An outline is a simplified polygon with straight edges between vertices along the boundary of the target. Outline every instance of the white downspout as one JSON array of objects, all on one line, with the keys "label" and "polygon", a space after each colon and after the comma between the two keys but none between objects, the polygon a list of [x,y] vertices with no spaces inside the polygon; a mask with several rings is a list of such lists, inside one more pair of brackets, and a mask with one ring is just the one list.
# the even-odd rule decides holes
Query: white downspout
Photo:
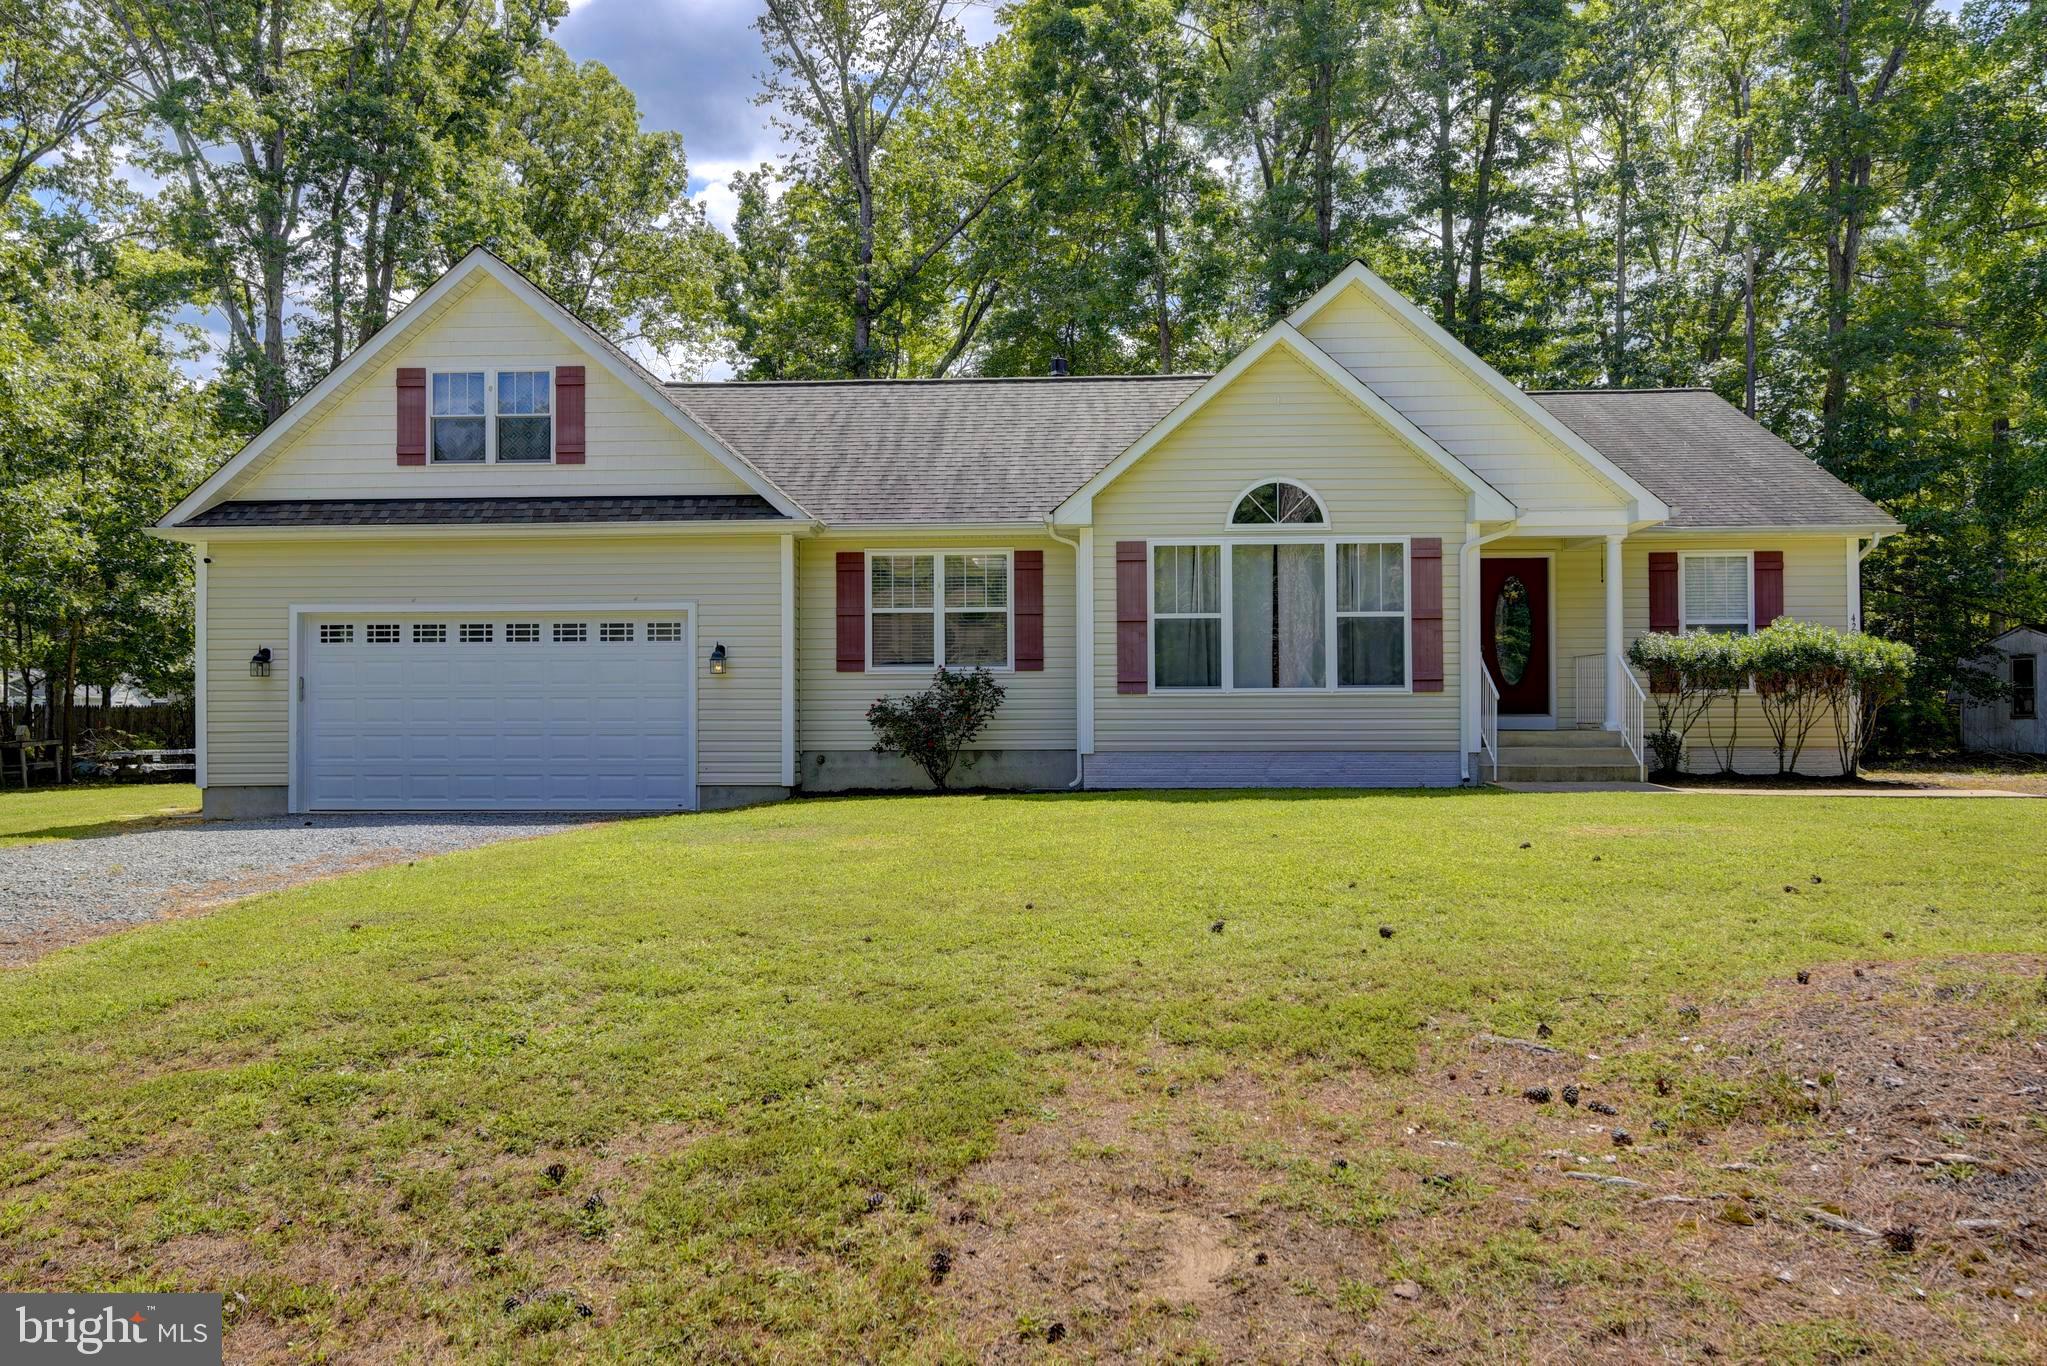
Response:
[{"label": "white downspout", "polygon": [[1076,775],[1068,790],[1078,789],[1083,783],[1085,755],[1092,750],[1093,692],[1093,600],[1092,527],[1082,527],[1077,540],[1061,536],[1048,518],[1045,524],[1046,534],[1052,539],[1073,548],[1075,558],[1074,590],[1075,600]]},{"label": "white downspout", "polygon": [[1879,531],[1872,534],[1866,546],[1860,544],[1860,537],[1850,537],[1848,541],[1848,616],[1851,629],[1860,631],[1864,628],[1861,574],[1862,564],[1887,534]]}]

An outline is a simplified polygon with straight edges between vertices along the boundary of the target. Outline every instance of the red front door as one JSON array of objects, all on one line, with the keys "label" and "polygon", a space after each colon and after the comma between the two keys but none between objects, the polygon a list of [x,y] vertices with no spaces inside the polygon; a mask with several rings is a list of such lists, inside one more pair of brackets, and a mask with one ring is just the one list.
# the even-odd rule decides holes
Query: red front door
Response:
[{"label": "red front door", "polygon": [[1541,558],[1481,558],[1480,583],[1481,644],[1484,662],[1500,691],[1499,712],[1502,716],[1545,716],[1551,713],[1550,685],[1551,671],[1549,628],[1549,560]]}]

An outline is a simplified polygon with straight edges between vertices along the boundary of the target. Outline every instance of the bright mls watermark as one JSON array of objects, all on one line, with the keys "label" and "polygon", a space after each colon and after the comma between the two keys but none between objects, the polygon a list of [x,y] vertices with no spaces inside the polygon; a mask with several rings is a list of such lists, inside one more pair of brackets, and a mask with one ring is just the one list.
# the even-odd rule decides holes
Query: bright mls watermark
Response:
[{"label": "bright mls watermark", "polygon": [[62,1362],[149,1363],[153,1366],[218,1366],[222,1361],[223,1300],[220,1294],[8,1294],[0,1294],[0,1361],[10,1366],[37,1366]]}]

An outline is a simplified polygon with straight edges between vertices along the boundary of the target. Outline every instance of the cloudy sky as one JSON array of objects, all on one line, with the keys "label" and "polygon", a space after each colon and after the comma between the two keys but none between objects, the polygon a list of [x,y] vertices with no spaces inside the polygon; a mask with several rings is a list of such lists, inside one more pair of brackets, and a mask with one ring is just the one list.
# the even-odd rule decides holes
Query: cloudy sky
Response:
[{"label": "cloudy sky", "polygon": [[[765,109],[754,103],[766,61],[754,23],[762,0],[572,0],[573,9],[554,37],[577,60],[600,60],[636,94],[645,128],[680,131],[690,161],[692,189],[719,227],[728,227],[734,202],[729,185],[730,176],[776,154],[778,143]],[[960,15],[971,41],[991,38],[995,27],[993,0],[977,0]]]}]

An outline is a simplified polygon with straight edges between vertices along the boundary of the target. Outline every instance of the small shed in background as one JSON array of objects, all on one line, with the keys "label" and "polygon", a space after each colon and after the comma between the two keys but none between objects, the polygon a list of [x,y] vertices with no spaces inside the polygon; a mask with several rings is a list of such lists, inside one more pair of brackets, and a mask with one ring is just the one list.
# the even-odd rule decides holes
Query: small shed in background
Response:
[{"label": "small shed in background", "polygon": [[2047,724],[2041,720],[2038,684],[2047,650],[2047,628],[2023,625],[1996,636],[1973,661],[2009,688],[2009,694],[1989,701],[1961,700],[1960,738],[1966,750],[2047,755]]}]

